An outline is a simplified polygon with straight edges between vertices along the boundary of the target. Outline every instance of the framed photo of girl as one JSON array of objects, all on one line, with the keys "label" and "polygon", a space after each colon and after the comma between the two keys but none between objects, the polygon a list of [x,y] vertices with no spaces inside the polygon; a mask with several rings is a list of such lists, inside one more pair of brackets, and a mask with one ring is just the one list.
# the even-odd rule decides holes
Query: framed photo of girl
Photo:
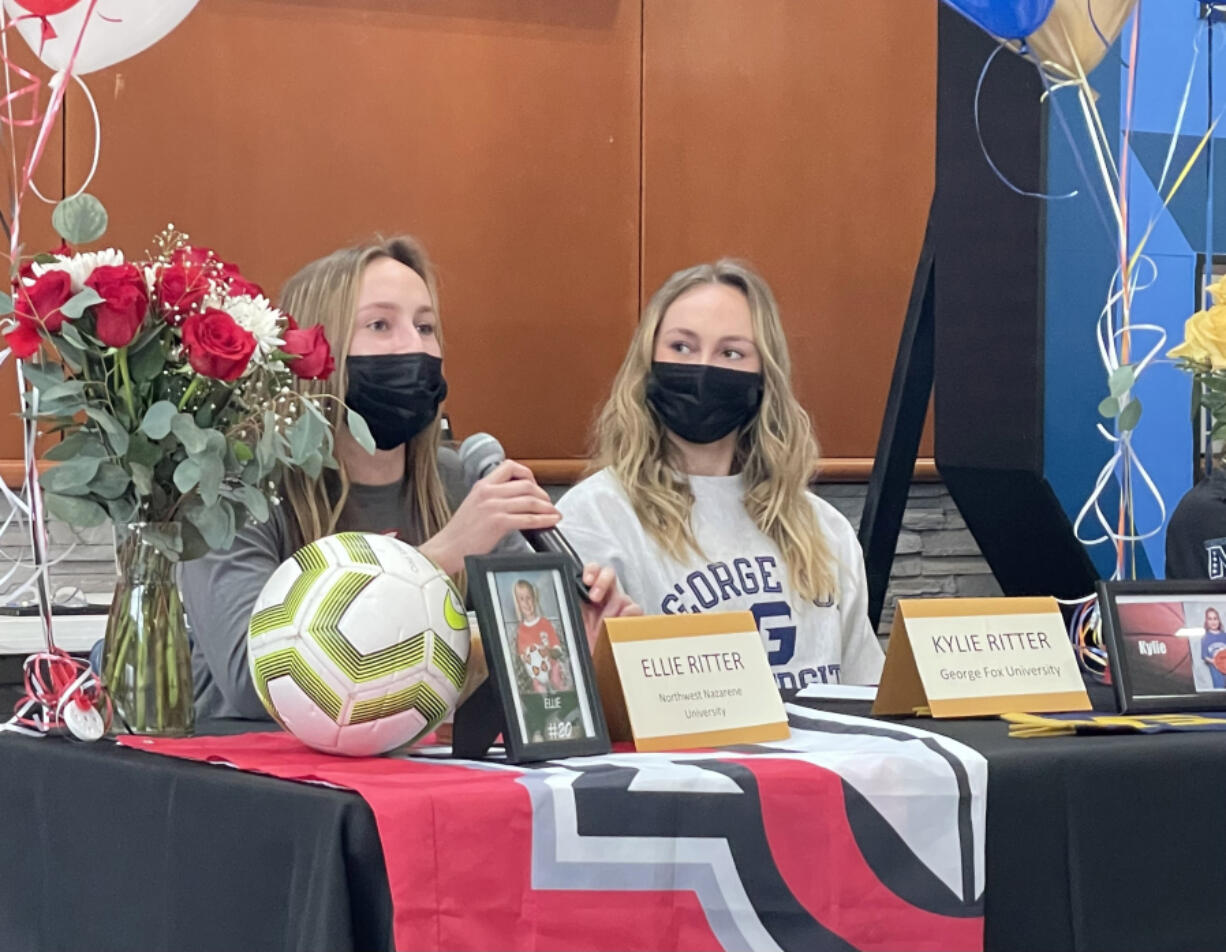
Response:
[{"label": "framed photo of girl", "polygon": [[1099,605],[1114,689],[1120,713],[1155,713],[1226,709],[1226,583],[1210,581],[1154,581],[1098,582]]},{"label": "framed photo of girl", "polygon": [[525,553],[466,558],[468,582],[490,673],[497,688],[506,725],[503,734],[508,761],[519,762],[608,753],[611,746],[596,685],[582,617],[567,560],[558,554]]}]

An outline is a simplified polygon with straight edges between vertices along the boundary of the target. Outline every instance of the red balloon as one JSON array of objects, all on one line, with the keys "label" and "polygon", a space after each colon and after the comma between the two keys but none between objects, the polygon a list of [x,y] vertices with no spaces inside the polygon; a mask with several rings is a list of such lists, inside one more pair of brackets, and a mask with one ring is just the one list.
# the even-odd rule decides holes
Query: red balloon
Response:
[{"label": "red balloon", "polygon": [[16,0],[16,4],[36,16],[52,16],[66,11],[83,1],[81,0]]}]

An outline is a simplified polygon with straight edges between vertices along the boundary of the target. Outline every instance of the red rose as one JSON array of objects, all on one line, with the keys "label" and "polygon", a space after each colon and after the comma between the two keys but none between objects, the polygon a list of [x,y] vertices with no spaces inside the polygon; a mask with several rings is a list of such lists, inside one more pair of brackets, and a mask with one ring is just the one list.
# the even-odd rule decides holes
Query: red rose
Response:
[{"label": "red rose", "polygon": [[[225,276],[228,293],[233,296],[247,296],[254,297],[263,296],[263,289],[257,284],[246,279],[235,269],[232,273],[227,270]],[[224,265],[226,269],[233,268],[233,265]]]},{"label": "red rose", "polygon": [[85,281],[85,286],[94,289],[104,300],[93,308],[96,319],[95,334],[106,346],[119,348],[127,346],[135,337],[148,311],[149,303],[145,279],[141,271],[131,263],[114,266],[98,266]]},{"label": "red rose", "polygon": [[209,287],[208,282],[201,270],[181,263],[164,266],[159,270],[155,283],[155,293],[158,310],[163,319],[169,323],[176,323],[183,314],[198,307],[208,292]]},{"label": "red rose", "polygon": [[16,320],[18,325],[4,335],[5,343],[11,350],[14,356],[23,360],[27,359],[38,351],[41,341],[38,323],[28,317],[18,316]]},{"label": "red rose", "polygon": [[284,343],[281,349],[294,357],[288,363],[289,368],[298,377],[306,379],[328,379],[334,370],[334,360],[327,340],[321,325],[315,325],[306,329],[289,329],[284,334]]},{"label": "red rose", "polygon": [[190,365],[200,374],[224,381],[235,381],[246,369],[256,346],[256,341],[253,335],[238,325],[228,313],[215,308],[209,308],[201,313],[189,316],[182,326],[183,341]]},{"label": "red rose", "polygon": [[30,285],[20,278],[14,308],[17,316],[40,322],[51,333],[58,333],[65,318],[60,308],[73,296],[70,274],[61,270],[53,270],[45,273]]}]

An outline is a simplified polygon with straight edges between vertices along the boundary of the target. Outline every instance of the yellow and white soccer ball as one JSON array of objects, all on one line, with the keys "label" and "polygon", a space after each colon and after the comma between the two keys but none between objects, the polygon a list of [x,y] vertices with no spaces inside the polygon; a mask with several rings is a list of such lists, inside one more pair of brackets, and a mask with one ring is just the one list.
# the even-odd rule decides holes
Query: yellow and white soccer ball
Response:
[{"label": "yellow and white soccer ball", "polygon": [[321,751],[354,756],[377,755],[414,742],[432,730],[453,710],[464,684],[470,641],[468,621],[461,597],[447,574],[412,547],[389,536],[351,532],[325,537],[302,548],[276,570],[258,597],[249,627],[249,663],[256,690],[273,718],[302,742]]}]

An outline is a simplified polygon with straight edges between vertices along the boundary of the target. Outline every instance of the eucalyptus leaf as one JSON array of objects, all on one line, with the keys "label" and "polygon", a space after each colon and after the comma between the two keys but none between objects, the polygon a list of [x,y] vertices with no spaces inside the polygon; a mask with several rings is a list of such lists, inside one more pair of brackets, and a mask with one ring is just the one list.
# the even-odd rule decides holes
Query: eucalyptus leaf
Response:
[{"label": "eucalyptus leaf", "polygon": [[68,395],[56,400],[46,400],[40,397],[35,416],[39,418],[56,417],[72,418],[85,409],[87,405],[85,397]]},{"label": "eucalyptus leaf", "polygon": [[42,456],[43,460],[56,461],[67,461],[79,456],[107,457],[109,453],[97,433],[81,430],[72,434],[46,451]]},{"label": "eucalyptus leaf", "polygon": [[153,443],[141,433],[131,434],[127,456],[128,461],[132,463],[138,463],[152,470],[163,457],[163,451],[157,444]]},{"label": "eucalyptus leaf", "polygon": [[1120,431],[1132,431],[1137,425],[1141,416],[1142,408],[1140,400],[1134,397],[1120,411],[1118,422],[1118,427]]},{"label": "eucalyptus leaf", "polygon": [[232,545],[236,529],[233,509],[227,500],[220,499],[212,505],[207,505],[199,500],[194,500],[185,507],[187,518],[194,524],[209,547],[214,550],[226,550]]},{"label": "eucalyptus leaf", "polygon": [[13,313],[14,309],[14,302],[12,296],[6,293],[0,291],[0,316],[6,316]]},{"label": "eucalyptus leaf", "polygon": [[275,416],[270,412],[265,412],[263,420],[264,426],[256,450],[256,455],[260,468],[261,475],[271,472],[276,462],[276,444],[277,438]]},{"label": "eucalyptus leaf", "polygon": [[22,373],[33,386],[41,391],[49,389],[64,382],[65,378],[62,366],[57,363],[28,363],[22,364]]},{"label": "eucalyptus leaf", "polygon": [[55,341],[56,348],[62,360],[75,372],[79,372],[85,364],[85,358],[84,347],[71,344],[61,337]]},{"label": "eucalyptus leaf", "polygon": [[1102,400],[1098,406],[1098,412],[1102,417],[1113,418],[1119,415],[1120,411],[1119,401],[1114,397],[1107,397]]},{"label": "eucalyptus leaf", "polygon": [[321,474],[323,465],[323,458],[321,454],[315,453],[310,456],[301,463],[301,467],[304,473],[311,479],[318,479]]},{"label": "eucalyptus leaf", "polygon": [[74,320],[79,319],[85,312],[89,308],[104,302],[106,300],[93,288],[86,287],[77,293],[61,306],[60,310],[67,319]]},{"label": "eucalyptus leaf", "polygon": [[211,506],[217,501],[224,476],[224,464],[220,458],[213,456],[201,456],[194,458],[199,468],[199,483],[198,487],[201,498],[204,503]]},{"label": "eucalyptus leaf", "polygon": [[140,504],[126,494],[117,498],[105,502],[105,507],[108,511],[111,521],[117,525],[126,525],[135,521]]},{"label": "eucalyptus leaf", "polygon": [[254,459],[254,452],[248,444],[242,441],[234,441],[231,445],[235,458],[241,463],[246,463]]},{"label": "eucalyptus leaf", "polygon": [[171,421],[171,430],[191,456],[202,453],[205,449],[207,444],[206,432],[197,426],[191,414],[180,412],[176,412]]},{"label": "eucalyptus leaf", "polygon": [[306,458],[311,450],[314,439],[314,419],[310,414],[304,413],[290,426],[287,432],[289,447],[289,457],[285,462],[297,463]]},{"label": "eucalyptus leaf", "polygon": [[66,320],[61,325],[59,333],[60,337],[80,353],[83,354],[87,351],[92,349],[85,341],[76,327],[71,322]]},{"label": "eucalyptus leaf", "polygon": [[90,528],[104,524],[108,518],[107,512],[98,503],[79,497],[62,495],[52,492],[44,492],[44,501],[47,511],[57,518],[75,528]]},{"label": "eucalyptus leaf", "polygon": [[82,493],[97,473],[103,459],[95,456],[81,456],[61,463],[40,475],[40,483],[46,491],[64,494]]},{"label": "eucalyptus leaf", "polygon": [[140,382],[148,382],[157,377],[165,367],[167,355],[159,333],[139,348],[130,345],[128,359],[129,372],[134,380]]},{"label": "eucalyptus leaf", "polygon": [[162,440],[171,432],[172,421],[177,413],[176,405],[169,401],[163,400],[153,403],[146,412],[140,426],[140,431],[153,440]]},{"label": "eucalyptus leaf", "polygon": [[129,460],[129,466],[131,470],[131,479],[139,496],[149,496],[152,492],[153,470],[144,464]]},{"label": "eucalyptus leaf", "polygon": [[67,397],[74,397],[82,394],[85,386],[82,381],[75,379],[63,381],[46,388],[38,388],[40,403],[49,403],[61,400]]},{"label": "eucalyptus leaf", "polygon": [[104,206],[97,198],[87,193],[83,193],[58,202],[52,214],[52,224],[58,234],[71,245],[85,245],[98,240],[106,231],[108,224],[108,215]]},{"label": "eucalyptus leaf", "polygon": [[188,459],[181,462],[174,470],[173,481],[177,489],[184,494],[188,493],[198,485],[201,475],[201,466],[195,459]]},{"label": "eucalyptus leaf", "polygon": [[1112,372],[1109,378],[1109,390],[1112,396],[1119,397],[1133,387],[1136,379],[1136,367],[1132,364],[1126,364],[1118,367]]},{"label": "eucalyptus leaf", "polygon": [[269,507],[267,497],[255,487],[243,485],[230,491],[234,496],[250,513],[256,522],[263,523],[269,519]]},{"label": "eucalyptus leaf", "polygon": [[373,456],[376,450],[375,441],[366,422],[362,416],[350,408],[346,408],[346,424],[351,434],[362,449]]},{"label": "eucalyptus leaf", "polygon": [[37,254],[31,259],[33,263],[43,265],[48,265],[57,263],[60,259],[57,255],[47,252],[42,252]]},{"label": "eucalyptus leaf", "polygon": [[197,559],[209,554],[210,548],[201,535],[199,531],[191,522],[176,523],[180,531],[183,549],[181,557],[182,561]]},{"label": "eucalyptus leaf", "polygon": [[227,448],[227,443],[224,435],[219,431],[212,429],[204,430],[205,433],[206,443],[203,453],[213,456],[220,460],[224,460]]},{"label": "eucalyptus leaf", "polygon": [[125,493],[131,484],[131,479],[127,471],[120,465],[109,462],[103,462],[99,467],[96,476],[88,483],[89,492],[105,499],[117,499]]},{"label": "eucalyptus leaf", "polygon": [[124,427],[111,415],[99,407],[90,406],[83,409],[86,415],[100,426],[106,434],[115,455],[121,457],[126,455],[129,449],[130,435]]}]

